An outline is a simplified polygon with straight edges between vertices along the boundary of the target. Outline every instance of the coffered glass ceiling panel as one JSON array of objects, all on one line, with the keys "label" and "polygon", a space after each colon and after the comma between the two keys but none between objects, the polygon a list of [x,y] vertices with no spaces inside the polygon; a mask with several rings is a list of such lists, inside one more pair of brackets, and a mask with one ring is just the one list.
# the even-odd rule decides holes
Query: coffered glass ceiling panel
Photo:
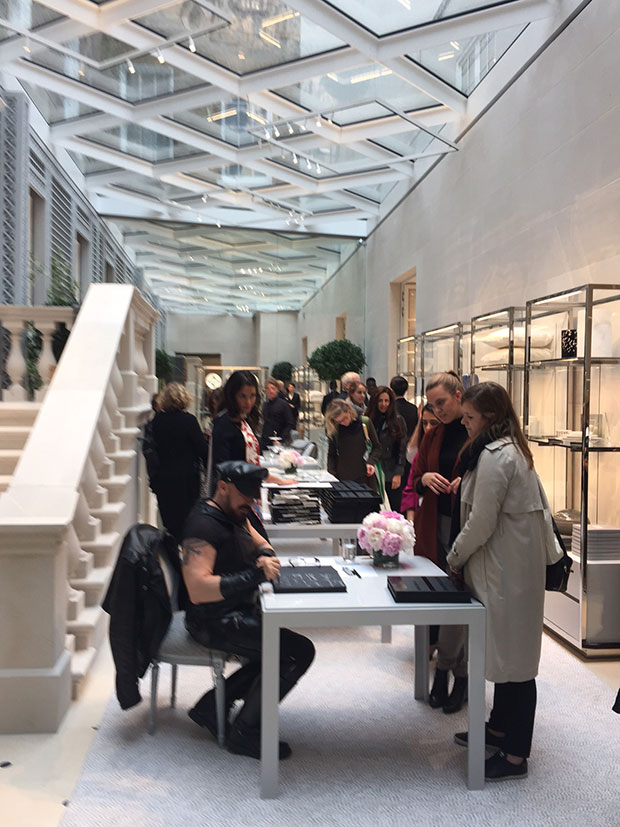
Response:
[{"label": "coffered glass ceiling panel", "polygon": [[215,184],[225,189],[253,189],[270,186],[274,183],[274,179],[270,175],[259,170],[255,170],[236,163],[231,163],[210,169],[206,172],[197,174],[193,174],[193,177],[204,180],[210,183]]},{"label": "coffered glass ceiling panel", "polygon": [[153,163],[185,157],[198,153],[196,149],[135,124],[124,124],[109,130],[101,131],[87,137],[88,142],[98,145],[103,145]]},{"label": "coffered glass ceiling panel", "polygon": [[[434,150],[439,151],[446,151],[446,145],[435,137],[424,130],[415,127],[405,131],[399,132],[391,136],[372,139],[372,143],[403,156],[426,153]],[[445,124],[432,126],[432,132],[439,135],[445,127]]]},{"label": "coffered glass ceiling panel", "polygon": [[397,182],[384,182],[386,183],[375,184],[367,186],[356,186],[347,190],[349,192],[359,195],[376,203],[382,203],[397,185]]},{"label": "coffered glass ceiling panel", "polygon": [[118,188],[123,188],[139,194],[143,194],[151,198],[168,199],[181,199],[188,196],[188,191],[166,183],[160,180],[141,175],[127,171],[123,175],[122,180],[114,182],[114,186]]},{"label": "coffered glass ceiling panel", "polygon": [[345,211],[353,209],[341,201],[333,199],[323,195],[310,195],[287,198],[286,203],[299,210],[306,213],[317,214],[324,212]]},{"label": "coffered glass ceiling panel", "polygon": [[338,9],[373,33],[380,36],[407,29],[490,6],[500,6],[512,0],[461,0],[331,0],[325,3]]},{"label": "coffered glass ceiling panel", "polygon": [[85,156],[80,153],[69,151],[69,154],[72,159],[81,172],[86,175],[90,173],[107,172],[112,172],[117,171],[117,167],[112,166],[107,162]]},{"label": "coffered glass ceiling panel", "polygon": [[133,59],[134,74],[130,70],[128,64],[124,61],[104,70],[95,69],[75,58],[50,49],[44,49],[32,54],[30,59],[33,63],[53,70],[67,77],[132,103],[141,102],[198,86],[206,88],[206,84],[195,77],[168,64],[161,64],[150,54]]},{"label": "coffered glass ceiling panel", "polygon": [[[392,70],[374,62],[344,71],[332,72],[291,85],[278,88],[274,91],[287,100],[295,102],[310,111],[319,111],[325,114],[345,109],[354,105],[381,100],[387,101],[390,105],[402,110],[415,110],[437,105],[437,101],[399,77],[393,74]],[[363,119],[381,116],[381,111],[375,116],[370,108]]]},{"label": "coffered glass ceiling panel", "polygon": [[172,115],[171,119],[210,135],[236,147],[250,146],[258,143],[259,137],[247,130],[266,125],[271,119],[271,115],[265,110],[250,104],[245,99],[231,98],[223,101]]},{"label": "coffered glass ceiling panel", "polygon": [[70,98],[22,81],[22,86],[46,121],[51,124],[57,123],[97,112],[97,110]]},{"label": "coffered glass ceiling panel", "polygon": [[461,38],[447,42],[443,45],[408,54],[407,56],[419,63],[468,96],[524,30],[526,26],[516,26],[496,31],[487,32],[470,38]]},{"label": "coffered glass ceiling panel", "polygon": [[[51,9],[32,0],[0,0],[0,18],[11,24],[19,31],[33,31],[42,26],[53,21],[61,19],[61,15]],[[12,28],[0,26],[0,41],[16,36],[16,32]]]},{"label": "coffered glass ceiling panel", "polygon": [[[138,20],[140,24],[165,37],[174,37],[186,31],[188,38],[192,35],[197,54],[239,74],[244,74],[331,51],[347,44],[309,20],[301,16],[299,12],[276,0],[262,0],[258,2],[243,0],[217,0],[211,4],[223,17],[211,13],[191,0],[187,0],[160,12]],[[223,21],[226,17],[232,21],[207,34],[200,35],[199,30]]]},{"label": "coffered glass ceiling panel", "polygon": [[294,148],[294,143],[288,148],[283,146],[271,156],[271,160],[313,177],[322,178],[348,173],[360,168],[366,168],[373,163],[368,157],[344,146],[331,143],[298,152]]}]

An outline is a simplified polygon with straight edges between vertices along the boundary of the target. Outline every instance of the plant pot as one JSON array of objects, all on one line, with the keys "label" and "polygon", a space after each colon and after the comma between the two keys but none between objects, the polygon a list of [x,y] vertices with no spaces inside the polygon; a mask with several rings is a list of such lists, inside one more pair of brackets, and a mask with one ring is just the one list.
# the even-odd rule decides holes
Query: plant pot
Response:
[{"label": "plant pot", "polygon": [[373,565],[377,567],[390,568],[394,568],[399,566],[399,554],[391,556],[383,554],[381,551],[373,551],[372,558]]}]

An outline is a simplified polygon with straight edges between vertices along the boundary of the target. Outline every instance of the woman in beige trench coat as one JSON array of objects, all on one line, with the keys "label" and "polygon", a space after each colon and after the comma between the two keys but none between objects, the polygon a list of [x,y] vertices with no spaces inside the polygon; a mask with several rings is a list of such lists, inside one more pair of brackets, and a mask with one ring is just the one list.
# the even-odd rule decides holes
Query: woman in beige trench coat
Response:
[{"label": "woman in beige trench coat", "polygon": [[[474,594],[486,607],[486,678],[495,683],[493,708],[486,730],[487,746],[499,747],[499,751],[486,761],[485,774],[487,781],[526,777],[532,737],[536,704],[536,677],[540,658],[547,555],[553,556],[555,545],[552,524],[547,501],[533,466],[532,456],[507,392],[499,384],[488,382],[469,388],[462,397],[463,419],[470,440],[463,451],[460,464],[460,528],[447,559],[453,570],[463,570],[466,583]],[[455,735],[456,743],[467,744],[467,732]]]}]

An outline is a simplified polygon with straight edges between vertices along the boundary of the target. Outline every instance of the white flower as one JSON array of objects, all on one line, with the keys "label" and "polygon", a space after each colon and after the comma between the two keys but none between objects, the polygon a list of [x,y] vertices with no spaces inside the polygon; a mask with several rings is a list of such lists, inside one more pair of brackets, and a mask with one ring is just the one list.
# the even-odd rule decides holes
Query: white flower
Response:
[{"label": "white flower", "polygon": [[392,533],[402,535],[402,531],[404,527],[404,523],[396,518],[389,518],[387,521],[387,530]]},{"label": "white flower", "polygon": [[380,550],[383,539],[385,532],[380,529],[370,528],[368,535],[368,541],[372,549],[376,551]]}]

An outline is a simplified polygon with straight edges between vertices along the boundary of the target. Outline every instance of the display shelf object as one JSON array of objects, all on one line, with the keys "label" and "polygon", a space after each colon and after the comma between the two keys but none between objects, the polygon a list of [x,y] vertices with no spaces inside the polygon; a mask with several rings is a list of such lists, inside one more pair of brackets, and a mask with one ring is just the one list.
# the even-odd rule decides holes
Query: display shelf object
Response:
[{"label": "display shelf object", "polygon": [[[586,656],[617,655],[620,650],[620,462],[620,406],[617,401],[620,384],[620,285],[591,284],[528,302],[525,315],[524,428],[534,457],[535,465],[549,498],[552,512],[575,514],[572,534],[564,538],[574,562],[569,589],[566,594],[546,593],[545,624]],[[605,538],[606,556],[600,557],[601,537]],[[538,351],[542,346],[550,352],[543,358]]]},{"label": "display shelf object", "polygon": [[494,312],[471,318],[470,349],[471,353],[470,370],[473,383],[480,381],[492,381],[498,383],[508,391],[519,418],[522,422],[523,410],[523,383],[525,356],[525,307],[507,307]]},{"label": "display shelf object", "polygon": [[461,376],[463,372],[463,353],[462,349],[463,331],[463,325],[460,321],[443,327],[427,331],[421,334],[419,343],[420,353],[419,365],[421,380],[420,392],[424,395],[429,378],[435,373],[453,370]]}]

